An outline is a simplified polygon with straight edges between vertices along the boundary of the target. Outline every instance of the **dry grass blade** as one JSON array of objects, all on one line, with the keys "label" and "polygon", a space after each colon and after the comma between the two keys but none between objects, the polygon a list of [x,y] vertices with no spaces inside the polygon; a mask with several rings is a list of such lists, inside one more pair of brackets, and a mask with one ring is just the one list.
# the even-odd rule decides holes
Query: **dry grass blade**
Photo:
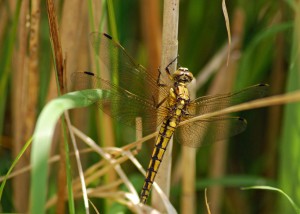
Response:
[{"label": "dry grass blade", "polygon": [[132,143],[122,147],[123,150],[129,150],[139,145],[144,142],[149,140],[157,136],[158,132],[157,130],[156,132],[155,132],[144,137]]},{"label": "dry grass blade", "polygon": [[64,63],[63,59],[61,43],[59,35],[59,31],[57,21],[55,10],[55,7],[52,0],[47,0],[47,12],[49,24],[50,32],[50,39],[51,43],[54,53],[55,64],[58,77],[58,80],[60,92],[64,92],[64,83]]},{"label": "dry grass blade", "polygon": [[[24,145],[24,143],[28,138],[25,137],[25,132],[27,132],[26,122],[31,119],[26,116],[27,110],[26,106],[27,104],[26,99],[28,95],[28,87],[26,87],[27,81],[23,80],[27,78],[28,70],[28,58],[27,54],[28,46],[28,30],[26,27],[26,21],[25,17],[29,12],[29,7],[28,2],[24,1],[20,7],[18,34],[17,38],[19,45],[15,55],[15,61],[13,65],[15,72],[13,76],[13,86],[14,90],[12,91],[13,95],[13,140],[14,144],[13,149],[13,156],[16,157],[21,150]],[[13,179],[13,188],[14,192],[13,199],[16,212],[26,212],[28,209],[28,200],[29,188],[28,190],[30,179],[29,174],[24,174]],[[15,170],[20,170],[25,166],[29,165],[29,157],[30,153],[26,152],[20,162],[16,166]],[[6,75],[1,75],[1,81],[4,82],[5,80],[5,86],[7,82],[8,71]],[[6,90],[6,86],[0,90],[1,98],[5,98],[4,94]],[[20,121],[20,118],[28,119]],[[2,74],[6,73],[4,69],[2,73]],[[7,70],[11,73],[11,69]],[[20,108],[20,106],[24,107],[26,108]],[[10,12],[7,10],[8,14]],[[9,36],[12,37],[12,34]],[[13,46],[10,48],[13,49]]]},{"label": "dry grass blade", "polygon": [[[154,189],[159,193],[158,195],[161,199],[162,202],[166,208],[167,212],[170,213],[176,213],[176,211],[175,209],[170,202],[167,197],[159,186],[155,181],[153,184]],[[143,168],[142,166],[138,161],[132,154],[132,153],[127,151],[123,151],[123,155],[126,155],[137,168],[144,176],[146,176],[146,172]]]},{"label": "dry grass blade", "polygon": [[[99,179],[100,176],[104,176],[112,167],[114,168],[121,178],[118,182],[111,183],[107,185],[95,188],[89,190],[88,195],[95,197],[106,197],[113,198],[121,203],[125,204],[129,208],[135,210],[136,213],[141,209],[138,205],[139,201],[138,195],[126,175],[121,168],[120,164],[130,159],[134,165],[145,175],[145,171],[141,165],[130,150],[126,147],[120,148],[114,148],[114,147],[102,149],[96,144],[90,138],[86,136],[74,127],[71,127],[75,134],[85,142],[105,160],[105,163],[101,161],[97,166],[93,166],[85,172],[85,180],[87,185],[94,181],[95,179]],[[160,196],[167,209],[169,212],[171,209],[171,213],[175,213],[176,211],[170,203],[168,199],[162,191],[157,184],[154,183],[154,188],[158,191]],[[115,192],[116,187],[120,185],[120,182],[126,185],[130,193]],[[155,133],[141,139],[137,142],[132,143],[131,149],[138,147],[140,143],[145,141],[151,137],[155,136],[157,134]],[[73,189],[76,195],[80,194],[79,182],[75,179]],[[56,202],[57,198],[56,197],[47,202],[47,207],[52,206]],[[155,210],[148,208],[144,205],[142,209],[149,209],[153,212]],[[123,199],[125,198],[129,200],[129,202]],[[104,166],[106,162],[109,165]]]},{"label": "dry grass blade", "polygon": [[181,126],[191,122],[211,117],[223,115],[237,112],[242,111],[271,106],[276,105],[280,105],[295,102],[299,102],[300,100],[300,91],[296,91],[291,93],[282,95],[278,95],[260,99],[257,100],[244,103],[230,107],[226,108],[222,110],[202,115],[193,118],[180,123],[179,126]]},{"label": "dry grass blade", "polygon": [[[112,167],[114,168],[121,178],[115,182],[99,187],[95,188],[90,188],[87,194],[94,197],[107,197],[112,198],[124,204],[129,207],[134,207],[135,212],[140,212],[137,210],[141,209],[138,205],[139,201],[137,192],[135,190],[126,175],[121,168],[119,164],[123,163],[129,159],[129,155],[133,157],[131,152],[123,150],[119,148],[108,148],[102,149],[94,142],[74,127],[72,127],[72,131],[80,138],[85,142],[104,159],[104,160],[86,170],[84,177],[86,185],[90,184],[101,177],[106,175],[110,171]],[[73,189],[75,197],[79,197],[82,196],[81,186],[79,179],[75,179],[73,182]],[[130,191],[129,193],[119,192],[118,193],[115,191],[120,184],[125,184]],[[58,198],[54,195],[47,203],[46,207],[50,207],[57,203]],[[128,200],[126,201],[124,200],[124,196]],[[120,156],[116,156],[117,153]]]},{"label": "dry grass blade", "polygon": [[[21,174],[26,173],[24,172],[29,172],[31,170],[31,166],[29,165],[26,166],[19,170],[15,170],[14,172],[10,173],[8,177],[6,178],[9,179],[19,176]],[[57,162],[61,160],[59,159],[61,159],[59,155],[55,155],[51,157],[50,158],[48,162],[48,164],[56,163]],[[81,150],[80,154],[81,152],[81,154],[88,153],[89,153],[93,150],[89,149],[84,149],[86,150]],[[0,178],[0,182],[2,182],[4,180],[5,176],[1,176]],[[71,156],[75,156],[74,155],[73,151],[72,153],[70,153]]]},{"label": "dry grass blade", "polygon": [[[165,68],[169,63],[177,57],[178,49],[178,32],[179,10],[179,0],[164,0],[163,19],[162,45],[162,53],[161,68]],[[164,155],[164,158],[162,162],[159,170],[156,177],[156,181],[163,190],[163,191],[168,197],[170,190],[170,181],[172,157],[172,153],[173,141],[171,140]],[[162,212],[166,212],[164,205],[161,201],[159,196],[157,192],[153,191],[152,198],[152,205],[157,209]],[[172,73],[175,69],[176,63],[172,63],[175,64],[170,67],[170,70]],[[166,80],[166,74],[162,75],[163,80]]]},{"label": "dry grass blade", "polygon": [[[55,8],[53,1],[47,0],[47,11],[50,33],[50,39],[52,47],[54,57],[54,61],[56,69],[57,80],[57,90],[59,95],[65,93],[66,89],[65,85],[66,81],[65,79],[66,75],[65,66],[65,62],[63,58],[62,51],[61,43],[58,25]],[[57,209],[64,213],[65,208],[65,204],[63,203],[65,196],[66,181],[66,177],[69,178],[66,174],[66,151],[66,147],[62,142],[64,142],[62,135],[61,137],[62,141],[59,146],[59,150],[62,161],[59,162],[59,172],[58,177],[59,181],[58,186],[58,196],[60,197],[58,201],[60,202]],[[84,194],[84,199],[87,212],[88,210],[88,202],[86,194]],[[76,155],[76,159],[79,167],[80,167],[80,161],[77,153],[75,148]],[[72,194],[69,190],[69,198],[71,202],[72,200]],[[72,211],[74,208],[72,201],[69,206]],[[83,193],[85,187],[83,179]],[[61,128],[64,129],[64,127]]]},{"label": "dry grass blade", "polygon": [[96,214],[100,214],[100,213],[97,208],[92,201],[89,200],[89,201],[91,204]]},{"label": "dry grass blade", "polygon": [[[83,198],[84,199],[84,203],[86,211],[86,213],[89,213],[89,205],[88,200],[86,187],[83,170],[80,159],[80,156],[76,141],[73,132],[70,132],[71,140],[71,141],[73,145],[74,150],[77,164],[80,180]],[[68,112],[65,112],[65,119],[67,123],[68,129],[69,130],[71,130],[71,124]]]},{"label": "dry grass blade", "polygon": [[222,0],[222,8],[226,24],[227,33],[228,35],[228,49],[227,64],[228,66],[230,56],[231,44],[231,40],[230,25],[227,9],[225,0]]},{"label": "dry grass blade", "polygon": [[205,188],[205,203],[207,211],[208,214],[212,214],[211,213],[208,201],[207,192],[207,188]]},{"label": "dry grass blade", "polygon": [[[182,186],[181,205],[181,213],[196,213],[195,209],[196,207],[195,203],[196,199],[195,187],[196,173],[196,149],[187,147],[182,147],[182,161],[181,165],[182,169]],[[189,167],[184,167],[187,166]]]},{"label": "dry grass blade", "polygon": [[[195,203],[196,199],[196,191],[195,187],[196,177],[196,150],[193,148],[191,148],[183,146],[182,149],[182,155],[180,159],[179,157],[180,171],[180,176],[182,180],[181,182],[182,190],[180,205],[181,213],[196,213],[196,207]],[[195,99],[196,95],[196,81],[194,80],[188,85],[190,92],[190,97],[191,99]],[[175,177],[173,172],[173,178]],[[189,166],[190,167],[185,167],[185,166]]]},{"label": "dry grass blade", "polygon": [[[23,131],[24,135],[23,138],[26,139],[30,138],[34,130],[36,123],[39,89],[39,46],[40,24],[40,1],[36,0],[32,0],[31,3],[30,29],[29,46],[29,55],[28,70],[25,71],[23,76],[26,80],[24,85],[27,85],[25,94],[26,93],[23,105],[25,104],[25,113],[26,117]],[[24,199],[21,200],[24,201]]]},{"label": "dry grass blade", "polygon": [[29,88],[28,86],[27,107],[27,117],[32,119],[30,120],[26,120],[26,124],[27,128],[26,138],[30,136],[34,127],[36,118],[36,111],[38,98],[38,94],[39,70],[38,66],[39,56],[39,39],[40,17],[40,1],[34,0],[31,4],[31,20],[30,29],[29,52],[29,59],[28,82]]},{"label": "dry grass blade", "polygon": [[132,200],[133,204],[138,204],[139,202],[139,200],[138,195],[133,186],[122,169],[121,168],[119,164],[116,164],[116,160],[112,158],[112,156],[101,148],[90,138],[86,136],[74,127],[72,127],[72,131],[88,145],[95,150],[98,154],[112,165],[123,181],[124,183],[133,195],[137,196]]}]

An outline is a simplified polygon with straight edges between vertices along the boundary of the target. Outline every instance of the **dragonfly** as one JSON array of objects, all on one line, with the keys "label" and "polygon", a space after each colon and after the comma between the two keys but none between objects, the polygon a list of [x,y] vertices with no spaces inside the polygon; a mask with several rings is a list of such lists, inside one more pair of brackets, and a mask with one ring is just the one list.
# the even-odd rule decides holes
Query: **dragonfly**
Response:
[{"label": "dragonfly", "polygon": [[[72,74],[72,80],[76,85],[76,89],[80,90],[88,99],[90,95],[89,90],[82,89],[101,89],[102,95],[101,99],[96,101],[97,106],[105,113],[119,121],[130,126],[142,127],[143,130],[159,127],[159,131],[145,177],[145,181],[140,194],[140,202],[146,204],[148,198],[157,173],[170,140],[174,133],[179,132],[181,137],[179,141],[182,145],[197,148],[205,144],[224,139],[238,134],[242,132],[246,129],[247,123],[246,119],[227,115],[210,117],[210,118],[198,120],[180,125],[181,122],[188,120],[197,116],[220,110],[227,107],[265,96],[268,86],[267,84],[259,84],[251,86],[240,91],[223,94],[203,96],[192,100],[187,86],[193,79],[193,75],[188,68],[180,67],[171,75],[170,67],[178,59],[176,58],[164,69],[170,81],[164,81],[160,78],[161,72],[159,68],[156,77],[144,67],[136,62],[134,59],[119,42],[106,33],[95,32],[90,35],[91,43],[100,59],[100,66],[103,70],[110,71],[114,69],[118,71],[119,78],[117,84],[88,71],[82,72],[76,72]],[[140,123],[136,122],[136,118],[141,118]]]}]

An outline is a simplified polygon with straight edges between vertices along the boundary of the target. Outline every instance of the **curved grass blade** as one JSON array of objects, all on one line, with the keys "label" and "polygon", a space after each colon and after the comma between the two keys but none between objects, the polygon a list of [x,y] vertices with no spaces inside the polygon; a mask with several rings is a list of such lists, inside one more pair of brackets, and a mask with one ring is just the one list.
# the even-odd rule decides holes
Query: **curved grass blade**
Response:
[{"label": "curved grass blade", "polygon": [[288,199],[288,200],[292,206],[296,213],[300,214],[300,209],[292,199],[283,191],[281,189],[269,186],[253,186],[249,187],[245,187],[241,189],[243,190],[258,189],[266,190],[269,190],[278,192]]},{"label": "curved grass blade", "polygon": [[48,168],[47,161],[49,156],[51,144],[56,123],[65,110],[76,108],[85,107],[95,103],[99,99],[101,99],[103,94],[101,90],[90,90],[90,95],[89,99],[84,96],[79,92],[74,92],[66,94],[48,103],[42,111],[37,121],[37,124],[33,136],[31,159],[32,168],[31,175],[31,193],[30,198],[31,206],[31,213],[44,213],[47,191],[47,180]]},{"label": "curved grass blade", "polygon": [[0,189],[0,202],[2,197],[4,187],[5,187],[6,182],[8,177],[18,162],[19,160],[30,145],[32,141],[32,138],[30,138],[25,144],[13,162],[11,166],[5,176],[1,184]]}]

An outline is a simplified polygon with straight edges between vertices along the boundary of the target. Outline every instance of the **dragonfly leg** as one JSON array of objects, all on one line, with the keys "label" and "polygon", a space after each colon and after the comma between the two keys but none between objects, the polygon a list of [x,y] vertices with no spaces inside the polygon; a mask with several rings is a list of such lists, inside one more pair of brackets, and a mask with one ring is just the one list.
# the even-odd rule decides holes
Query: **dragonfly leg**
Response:
[{"label": "dragonfly leg", "polygon": [[166,101],[168,97],[165,97],[164,99],[159,102],[156,106],[157,109]]},{"label": "dragonfly leg", "polygon": [[[177,57],[170,62],[166,67],[165,70],[170,80],[173,80],[173,78],[170,71],[169,67],[178,59],[179,55],[177,55]],[[160,68],[158,68],[158,73],[159,73],[157,81],[157,85],[162,87],[166,87],[167,85],[160,82],[161,72]],[[180,68],[179,62],[178,65]]]},{"label": "dragonfly leg", "polygon": [[162,87],[166,87],[167,85],[160,82],[161,72],[160,68],[158,68],[158,72],[159,74],[157,80],[157,85]]},{"label": "dragonfly leg", "polygon": [[169,69],[170,66],[178,59],[179,55],[178,55],[166,66],[165,70],[170,79],[173,80],[171,73]]},{"label": "dragonfly leg", "polygon": [[182,115],[185,116],[189,116],[191,114],[187,111],[189,110],[183,109],[182,111]]}]

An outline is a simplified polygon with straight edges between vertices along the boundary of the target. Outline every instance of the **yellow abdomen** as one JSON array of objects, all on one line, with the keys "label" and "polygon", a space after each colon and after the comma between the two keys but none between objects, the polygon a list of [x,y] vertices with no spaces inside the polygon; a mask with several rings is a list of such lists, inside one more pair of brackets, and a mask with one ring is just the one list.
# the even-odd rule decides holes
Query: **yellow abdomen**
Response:
[{"label": "yellow abdomen", "polygon": [[174,132],[177,125],[178,125],[177,118],[176,116],[165,120],[162,125],[159,132],[151,158],[147,171],[144,184],[142,189],[141,196],[141,203],[146,203],[148,197],[153,183],[156,175],[157,173],[162,160],[168,144]]}]

